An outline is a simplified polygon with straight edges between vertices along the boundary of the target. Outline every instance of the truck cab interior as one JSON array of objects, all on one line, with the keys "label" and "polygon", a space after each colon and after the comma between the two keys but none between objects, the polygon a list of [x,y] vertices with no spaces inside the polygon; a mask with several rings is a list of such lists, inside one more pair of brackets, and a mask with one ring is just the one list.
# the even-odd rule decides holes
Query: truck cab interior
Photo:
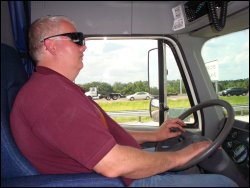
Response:
[{"label": "truck cab interior", "polygon": [[[121,187],[125,186],[120,178],[108,178],[96,173],[84,174],[63,174],[41,175],[20,152],[11,134],[9,116],[16,94],[29,78],[35,68],[28,55],[26,36],[30,23],[43,15],[65,15],[71,18],[85,35],[86,44],[89,48],[86,52],[86,62],[94,62],[92,54],[100,58],[91,70],[87,65],[76,80],[77,84],[82,85],[81,79],[87,71],[88,82],[98,81],[100,74],[103,81],[113,78],[118,82],[134,82],[145,79],[148,91],[154,97],[146,101],[148,105],[147,109],[136,113],[140,117],[147,116],[150,120],[146,122],[133,122],[123,121],[119,122],[125,129],[136,130],[155,130],[168,118],[179,117],[187,123],[186,132],[179,137],[158,143],[145,143],[140,146],[145,149],[154,147],[156,151],[174,151],[200,140],[212,140],[212,145],[203,153],[196,157],[184,166],[172,170],[177,171],[184,170],[189,173],[211,173],[222,174],[232,179],[241,187],[249,187],[249,103],[248,92],[244,98],[245,102],[243,107],[224,100],[234,96],[222,96],[218,95],[220,88],[217,81],[212,80],[206,64],[209,60],[204,58],[207,54],[211,55],[216,52],[221,56],[227,57],[219,47],[215,46],[211,49],[206,44],[213,43],[215,39],[241,33],[245,36],[243,40],[247,64],[245,68],[239,64],[234,65],[235,72],[241,68],[240,72],[230,74],[234,76],[242,74],[243,78],[236,78],[249,80],[249,1],[61,1],[1,1],[1,187],[27,186],[58,187],[78,186],[85,187],[100,186]],[[169,89],[171,83],[172,63],[179,76],[174,78],[180,86],[178,96],[187,99],[188,103],[186,108],[172,107],[172,102],[176,99],[175,92]],[[122,56],[117,66],[110,64],[110,59],[118,60],[115,55],[117,49],[121,48],[130,43],[127,48],[127,57]],[[234,51],[241,48],[235,44],[239,38],[232,40],[227,38],[222,47],[226,49],[234,43]],[[137,59],[135,55],[128,55],[129,51],[138,53],[138,63],[127,63],[131,59]],[[106,56],[111,43],[118,47],[112,52],[110,57]],[[228,65],[222,66],[225,60],[215,60],[220,63],[223,72],[229,72]],[[106,111],[112,117],[117,117],[116,113]],[[244,57],[237,52],[235,59]],[[139,78],[141,69],[145,70],[143,76]],[[241,112],[235,111],[236,107],[242,107]],[[122,89],[113,92],[124,94]],[[102,46],[102,48],[95,48],[97,43]],[[234,62],[229,57],[226,63]],[[204,49],[215,50],[204,53]],[[119,98],[108,102],[119,102]],[[138,101],[125,101],[131,104]],[[124,74],[115,74],[122,70]],[[137,74],[134,80],[128,80]],[[224,80],[232,80],[235,78],[231,77]],[[142,56],[140,49],[145,51]],[[129,114],[120,113],[125,117]],[[247,76],[243,76],[245,70]],[[104,61],[105,57],[109,61]]]}]

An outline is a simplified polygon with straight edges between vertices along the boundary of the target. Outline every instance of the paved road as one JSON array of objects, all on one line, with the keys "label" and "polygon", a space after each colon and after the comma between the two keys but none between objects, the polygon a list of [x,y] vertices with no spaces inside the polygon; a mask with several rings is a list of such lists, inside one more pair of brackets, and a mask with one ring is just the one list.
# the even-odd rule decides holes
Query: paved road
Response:
[{"label": "paved road", "polygon": [[235,119],[240,120],[247,122],[249,122],[249,115],[245,115],[243,116],[235,116]]}]

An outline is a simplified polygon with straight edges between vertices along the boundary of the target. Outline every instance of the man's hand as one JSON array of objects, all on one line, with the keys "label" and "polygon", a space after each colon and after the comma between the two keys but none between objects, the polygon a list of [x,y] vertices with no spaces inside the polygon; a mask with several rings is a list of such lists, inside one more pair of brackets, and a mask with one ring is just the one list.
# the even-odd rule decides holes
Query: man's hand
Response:
[{"label": "man's hand", "polygon": [[174,119],[168,120],[164,122],[163,123],[160,127],[155,133],[156,135],[157,141],[161,141],[165,140],[169,138],[175,137],[180,135],[185,131],[183,127],[186,125],[181,119],[176,118]]}]

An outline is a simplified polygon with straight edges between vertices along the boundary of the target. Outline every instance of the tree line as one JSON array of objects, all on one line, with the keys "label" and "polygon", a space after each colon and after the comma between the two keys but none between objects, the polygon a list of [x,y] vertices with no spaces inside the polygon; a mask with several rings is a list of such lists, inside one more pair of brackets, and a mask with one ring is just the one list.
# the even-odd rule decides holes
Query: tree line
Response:
[{"label": "tree line", "polygon": [[[116,82],[112,85],[108,83],[104,82],[93,82],[85,84],[77,84],[81,87],[86,91],[89,91],[90,86],[91,87],[98,87],[98,92],[102,94],[106,95],[110,93],[120,93],[124,95],[129,95],[134,93],[143,91],[148,92],[153,95],[158,95],[159,91],[157,87],[150,87],[150,89],[149,89],[147,81],[137,81],[132,83],[133,82],[126,83]],[[221,91],[228,88],[232,87],[236,87],[245,88],[249,89],[249,78],[244,79],[219,81],[218,82],[218,90]],[[177,93],[175,94],[180,94],[181,89],[181,93],[185,94],[186,92],[185,88],[183,83],[180,83],[180,80],[169,80],[167,83],[167,89],[168,93],[172,94]],[[215,83],[213,83],[213,84],[215,88]]]},{"label": "tree line", "polygon": [[[218,81],[218,90],[220,91],[225,90],[225,89],[234,87],[241,88],[249,89],[249,78],[244,79],[232,80]],[[213,83],[214,85],[216,84],[214,83]]]},{"label": "tree line", "polygon": [[126,83],[116,82],[112,85],[108,83],[104,82],[93,82],[85,84],[77,84],[81,87],[86,91],[89,91],[89,88],[92,87],[96,87],[98,88],[98,92],[104,95],[106,95],[110,93],[120,93],[123,95],[127,95],[132,94],[136,92],[140,92],[142,91],[149,92],[148,86],[148,82],[146,81],[138,81],[131,83],[133,82]]}]

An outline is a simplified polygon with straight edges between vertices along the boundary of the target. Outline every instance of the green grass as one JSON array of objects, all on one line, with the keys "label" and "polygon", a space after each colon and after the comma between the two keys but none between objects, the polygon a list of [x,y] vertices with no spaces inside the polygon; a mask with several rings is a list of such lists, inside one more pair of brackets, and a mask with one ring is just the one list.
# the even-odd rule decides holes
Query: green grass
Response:
[{"label": "green grass", "polygon": [[[112,118],[117,122],[121,123],[128,122],[139,122],[139,118],[137,117],[114,117],[116,118]],[[140,121],[143,122],[148,122],[153,120],[149,117],[141,117]]]},{"label": "green grass", "polygon": [[[146,100],[124,101],[112,101],[114,100],[108,101],[97,101],[99,100],[95,101],[107,112],[123,111],[128,110],[148,110],[149,106],[150,100]],[[249,104],[249,100],[248,96],[238,96],[222,97],[220,96],[219,98],[228,102],[232,105],[244,105]],[[190,106],[188,99],[180,99],[176,100],[172,99],[168,99],[168,106],[171,108],[189,108]],[[140,118],[136,117],[115,117],[114,120],[120,123],[129,122],[138,122]],[[151,117],[141,117],[141,121],[144,122],[151,121]],[[248,115],[249,111],[248,111],[247,111],[243,113]],[[240,115],[240,112],[236,112],[237,115]]]},{"label": "green grass", "polygon": [[106,102],[100,101],[102,102],[97,101],[100,106],[107,112],[121,111],[128,110],[144,110],[149,109],[149,104],[150,100],[137,100],[133,101],[104,101]]},{"label": "green grass", "polygon": [[168,101],[168,106],[171,108],[186,108],[190,107],[190,103],[189,103],[188,99],[180,99],[176,100],[170,99]]},{"label": "green grass", "polygon": [[[149,109],[149,104],[150,100],[146,100],[124,101],[97,101],[99,100],[95,101],[107,112],[121,111],[126,110],[145,110]],[[228,102],[232,105],[244,105],[249,104],[249,97],[247,96],[238,96],[222,97],[220,96],[219,98]],[[190,107],[189,101],[186,99],[181,99],[175,100],[169,99],[168,102],[168,106],[171,108],[186,108]]]},{"label": "green grass", "polygon": [[224,96],[220,96],[219,98],[228,102],[232,105],[244,105],[249,104],[249,96],[229,96],[231,97]]}]

